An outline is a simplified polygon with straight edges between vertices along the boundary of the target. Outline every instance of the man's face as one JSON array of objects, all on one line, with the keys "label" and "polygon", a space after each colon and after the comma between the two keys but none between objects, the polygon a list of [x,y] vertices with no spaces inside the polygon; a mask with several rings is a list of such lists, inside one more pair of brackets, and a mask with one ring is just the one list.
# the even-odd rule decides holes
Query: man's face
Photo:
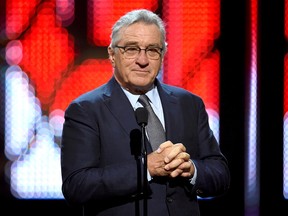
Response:
[{"label": "man's face", "polygon": [[[158,74],[162,64],[163,59],[161,53],[159,59],[153,59],[149,58],[145,52],[145,50],[141,50],[139,54],[132,58],[127,58],[127,55],[124,54],[124,48],[113,48],[108,47],[109,57],[114,68],[114,75],[116,79],[121,85],[132,93],[137,94],[145,92],[149,90],[153,85],[155,79]],[[121,29],[119,33],[120,39],[116,45],[122,47],[130,46],[134,47],[138,47],[142,49],[149,47],[155,47],[162,48],[161,38],[161,34],[157,26],[153,24],[148,25],[141,22],[140,23],[136,23],[128,27]]]}]

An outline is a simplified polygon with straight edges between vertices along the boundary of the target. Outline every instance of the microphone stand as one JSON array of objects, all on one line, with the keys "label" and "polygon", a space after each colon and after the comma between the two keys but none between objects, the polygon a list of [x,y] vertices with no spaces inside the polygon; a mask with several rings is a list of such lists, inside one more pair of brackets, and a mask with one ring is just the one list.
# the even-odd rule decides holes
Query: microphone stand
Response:
[{"label": "microphone stand", "polygon": [[142,136],[141,135],[142,141],[142,148],[143,166],[143,215],[146,216],[147,216],[147,190],[148,186],[147,171],[147,150],[145,142],[146,133],[145,132],[145,125],[144,122],[141,126],[141,130]]},{"label": "microphone stand", "polygon": [[[145,141],[146,139],[145,126],[147,125],[148,119],[148,112],[146,108],[142,107],[138,108],[137,108],[135,112],[137,122],[140,127],[141,125],[141,143],[142,145],[141,152],[143,159],[143,189],[142,187],[143,195],[143,216],[147,216],[147,200],[148,188],[147,169],[147,150]],[[139,194],[140,196],[141,198],[141,194]]]}]

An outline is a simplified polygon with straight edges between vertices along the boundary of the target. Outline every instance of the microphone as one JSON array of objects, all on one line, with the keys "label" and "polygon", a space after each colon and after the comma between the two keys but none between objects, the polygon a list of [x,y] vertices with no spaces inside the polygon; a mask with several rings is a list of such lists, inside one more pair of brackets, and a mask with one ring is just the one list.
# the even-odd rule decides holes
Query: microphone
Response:
[{"label": "microphone", "polygon": [[148,119],[148,113],[147,109],[143,107],[138,107],[140,108],[137,108],[135,112],[136,118],[136,120],[139,126],[140,125],[141,127],[145,127],[147,125]]},{"label": "microphone", "polygon": [[[145,141],[145,126],[147,125],[148,121],[148,113],[147,109],[143,107],[140,107],[135,110],[136,120],[139,126],[141,126],[142,142],[142,147],[143,165],[143,184],[137,185],[140,187],[142,185],[142,189],[144,198],[143,203],[143,215],[146,216],[147,216],[147,193],[148,189],[147,170],[147,151]],[[140,193],[139,195],[141,195],[141,190]]]}]

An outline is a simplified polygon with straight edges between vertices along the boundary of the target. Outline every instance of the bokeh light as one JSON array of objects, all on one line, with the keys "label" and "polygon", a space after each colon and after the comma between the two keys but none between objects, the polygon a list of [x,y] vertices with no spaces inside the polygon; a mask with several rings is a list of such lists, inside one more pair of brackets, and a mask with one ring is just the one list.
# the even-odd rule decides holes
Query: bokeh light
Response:
[{"label": "bokeh light", "polygon": [[[128,0],[124,1],[110,0],[87,0],[86,16],[85,23],[75,30],[75,23],[79,15],[76,10],[81,1],[69,0],[30,1],[22,0],[8,0],[6,6],[6,27],[5,31],[8,39],[5,49],[5,55],[7,66],[5,84],[5,155],[9,161],[5,167],[7,177],[10,181],[12,194],[19,199],[64,199],[61,192],[60,145],[65,110],[70,102],[76,97],[101,85],[110,79],[113,69],[108,58],[107,47],[110,42],[111,27],[116,20],[126,12],[132,9],[145,8],[159,13],[167,25],[167,33],[168,51],[161,73],[161,80],[166,83],[183,87],[201,96],[204,100],[209,116],[209,123],[219,141],[219,70],[220,54],[215,44],[220,34],[220,0],[186,1]],[[76,38],[84,34],[86,38]],[[85,47],[83,52],[81,45]]]}]

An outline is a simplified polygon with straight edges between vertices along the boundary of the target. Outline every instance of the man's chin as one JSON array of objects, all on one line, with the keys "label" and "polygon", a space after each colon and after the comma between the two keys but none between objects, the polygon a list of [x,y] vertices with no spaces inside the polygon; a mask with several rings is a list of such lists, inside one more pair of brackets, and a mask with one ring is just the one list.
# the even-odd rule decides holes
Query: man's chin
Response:
[{"label": "man's chin", "polygon": [[130,86],[126,88],[126,89],[133,94],[137,94],[137,95],[141,94],[145,94],[147,92],[152,89],[154,84],[152,83],[153,84],[149,83],[150,84],[144,83],[146,84],[140,83],[135,83],[137,84],[129,85]]}]

